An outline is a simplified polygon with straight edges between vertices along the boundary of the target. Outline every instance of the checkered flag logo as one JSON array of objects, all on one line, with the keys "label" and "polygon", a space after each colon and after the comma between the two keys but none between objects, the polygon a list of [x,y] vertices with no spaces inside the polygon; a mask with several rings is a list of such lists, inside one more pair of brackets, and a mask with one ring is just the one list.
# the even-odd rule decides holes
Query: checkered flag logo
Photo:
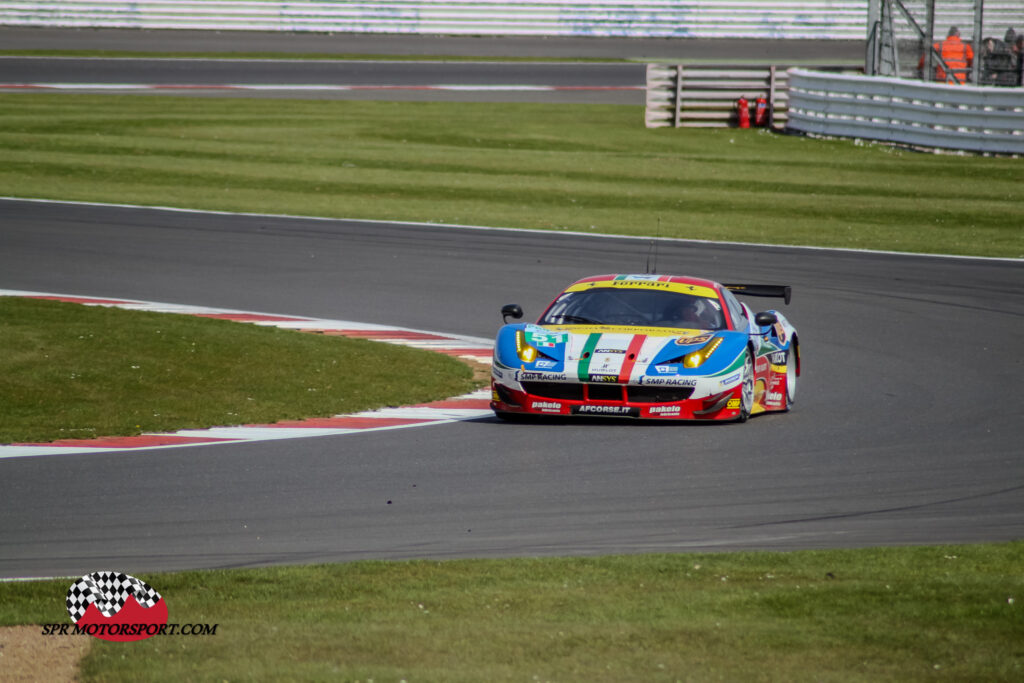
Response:
[{"label": "checkered flag logo", "polygon": [[67,595],[66,606],[72,621],[77,624],[83,617],[89,605],[94,604],[103,616],[109,618],[117,614],[127,601],[129,596],[134,596],[139,605],[145,608],[153,607],[161,600],[161,596],[146,583],[127,574],[112,572],[96,572],[84,576],[70,587]]}]

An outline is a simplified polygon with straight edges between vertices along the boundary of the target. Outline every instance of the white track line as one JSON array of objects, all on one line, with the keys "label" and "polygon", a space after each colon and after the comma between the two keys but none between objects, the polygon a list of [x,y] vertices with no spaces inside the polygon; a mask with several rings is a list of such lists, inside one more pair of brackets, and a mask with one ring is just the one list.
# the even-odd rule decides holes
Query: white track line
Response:
[{"label": "white track line", "polygon": [[117,208],[144,209],[200,215],[246,216],[250,217],[331,222],[345,221],[378,225],[395,225],[413,227],[458,229],[486,232],[511,232],[544,235],[566,235],[599,239],[690,244],[734,246],[762,249],[778,249],[823,252],[847,253],[960,260],[1024,263],[1024,258],[976,256],[847,248],[824,247],[808,245],[794,245],[683,238],[623,235],[564,230],[546,230],[510,227],[502,227],[462,224],[354,218],[341,218],[248,212],[236,212],[194,209],[175,207],[60,200],[4,196],[0,196],[0,201],[12,201]]}]

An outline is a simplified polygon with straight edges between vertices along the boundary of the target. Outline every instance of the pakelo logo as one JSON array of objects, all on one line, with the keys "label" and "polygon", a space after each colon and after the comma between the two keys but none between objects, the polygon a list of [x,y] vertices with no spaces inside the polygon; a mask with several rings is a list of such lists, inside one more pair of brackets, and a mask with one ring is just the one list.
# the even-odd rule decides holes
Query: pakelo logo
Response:
[{"label": "pakelo logo", "polygon": [[78,631],[104,640],[121,642],[142,640],[166,631],[168,612],[166,603],[154,589],[144,582],[127,574],[111,572],[96,572],[84,576],[69,588],[66,603],[68,612]]},{"label": "pakelo logo", "polygon": [[681,411],[680,406],[656,406],[649,408],[648,415],[659,415],[672,416],[679,415]]}]

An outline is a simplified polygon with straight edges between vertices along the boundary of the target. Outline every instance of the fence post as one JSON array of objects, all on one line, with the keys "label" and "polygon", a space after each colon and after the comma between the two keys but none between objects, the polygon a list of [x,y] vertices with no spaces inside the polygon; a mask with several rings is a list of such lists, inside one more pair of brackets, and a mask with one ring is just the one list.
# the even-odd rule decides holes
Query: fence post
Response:
[{"label": "fence post", "polygon": [[971,69],[971,83],[976,85],[980,84],[980,75],[982,43],[982,36],[983,12],[984,4],[983,0],[975,0],[974,5],[974,24],[972,40],[973,40],[974,57]]},{"label": "fence post", "polygon": [[677,128],[680,126],[681,110],[681,99],[683,75],[683,67],[680,63],[676,65],[675,80],[675,89],[674,110],[673,127]]},{"label": "fence post", "polygon": [[926,25],[924,39],[925,43],[923,47],[925,59],[921,76],[923,81],[927,82],[934,80],[934,68],[935,60],[933,54],[935,15],[935,0],[926,0]]}]

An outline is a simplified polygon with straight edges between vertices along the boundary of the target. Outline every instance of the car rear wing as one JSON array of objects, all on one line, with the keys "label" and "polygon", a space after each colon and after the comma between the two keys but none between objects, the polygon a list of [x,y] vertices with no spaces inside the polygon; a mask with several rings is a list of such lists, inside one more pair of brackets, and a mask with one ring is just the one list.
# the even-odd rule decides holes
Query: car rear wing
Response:
[{"label": "car rear wing", "polygon": [[786,305],[789,305],[791,298],[791,286],[773,285],[735,284],[723,284],[724,287],[737,294],[753,296],[783,298]]}]

